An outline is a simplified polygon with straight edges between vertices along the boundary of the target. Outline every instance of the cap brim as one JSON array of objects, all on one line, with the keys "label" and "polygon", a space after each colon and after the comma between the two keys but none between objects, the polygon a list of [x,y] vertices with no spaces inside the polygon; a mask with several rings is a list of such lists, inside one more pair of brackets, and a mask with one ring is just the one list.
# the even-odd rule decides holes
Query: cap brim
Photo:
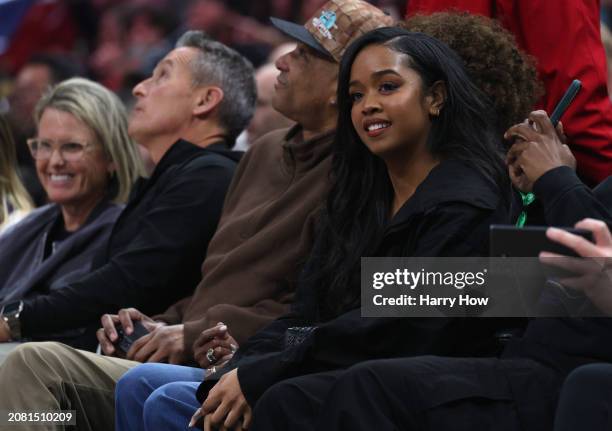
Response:
[{"label": "cap brim", "polygon": [[274,17],[270,17],[270,20],[275,27],[288,36],[309,46],[326,57],[335,61],[333,57],[311,34],[304,26],[300,25]]}]

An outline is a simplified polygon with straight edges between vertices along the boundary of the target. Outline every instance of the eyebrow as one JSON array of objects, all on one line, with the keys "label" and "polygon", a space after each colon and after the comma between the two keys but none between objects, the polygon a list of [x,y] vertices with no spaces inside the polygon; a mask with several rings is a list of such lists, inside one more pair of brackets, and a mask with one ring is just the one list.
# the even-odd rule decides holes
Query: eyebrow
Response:
[{"label": "eyebrow", "polygon": [[174,63],[171,59],[163,59],[161,62],[156,65],[155,69],[157,69],[164,66],[165,65],[169,65],[167,66],[171,67],[175,64]]},{"label": "eyebrow", "polygon": [[[375,78],[388,74],[392,74],[397,76],[401,76],[398,72],[392,69],[385,69],[383,70],[377,71],[372,73],[371,76]],[[349,82],[349,87],[358,84],[358,80],[354,80]]]}]

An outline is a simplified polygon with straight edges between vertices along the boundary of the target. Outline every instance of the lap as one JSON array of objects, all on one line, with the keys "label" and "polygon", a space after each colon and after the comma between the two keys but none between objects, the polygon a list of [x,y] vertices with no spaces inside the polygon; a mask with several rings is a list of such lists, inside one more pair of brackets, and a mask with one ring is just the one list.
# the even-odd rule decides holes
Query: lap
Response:
[{"label": "lap", "polygon": [[134,384],[144,384],[154,389],[173,382],[196,382],[198,385],[203,380],[204,374],[204,370],[200,368],[158,363],[145,363],[137,366],[128,371],[121,380],[122,385],[131,382]]}]

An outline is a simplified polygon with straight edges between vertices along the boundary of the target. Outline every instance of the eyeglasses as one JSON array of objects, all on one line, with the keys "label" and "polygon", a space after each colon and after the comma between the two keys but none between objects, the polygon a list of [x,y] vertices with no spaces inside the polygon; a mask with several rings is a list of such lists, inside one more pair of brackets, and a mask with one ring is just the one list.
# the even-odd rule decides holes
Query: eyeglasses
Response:
[{"label": "eyeglasses", "polygon": [[73,142],[69,142],[54,144],[53,141],[35,138],[27,139],[27,144],[30,150],[32,157],[37,160],[49,160],[56,149],[58,150],[62,159],[68,162],[74,162],[80,160],[88,147],[92,146],[87,143]]}]

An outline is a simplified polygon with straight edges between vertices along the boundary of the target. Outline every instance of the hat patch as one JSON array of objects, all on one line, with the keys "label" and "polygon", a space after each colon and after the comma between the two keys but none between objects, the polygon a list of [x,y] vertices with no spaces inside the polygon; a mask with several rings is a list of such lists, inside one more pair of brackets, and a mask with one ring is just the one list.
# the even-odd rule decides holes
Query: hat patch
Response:
[{"label": "hat patch", "polygon": [[313,26],[317,29],[322,36],[328,39],[334,39],[330,31],[332,28],[337,29],[338,28],[335,23],[337,18],[335,12],[331,11],[323,10],[319,18],[315,17],[312,21]]}]

